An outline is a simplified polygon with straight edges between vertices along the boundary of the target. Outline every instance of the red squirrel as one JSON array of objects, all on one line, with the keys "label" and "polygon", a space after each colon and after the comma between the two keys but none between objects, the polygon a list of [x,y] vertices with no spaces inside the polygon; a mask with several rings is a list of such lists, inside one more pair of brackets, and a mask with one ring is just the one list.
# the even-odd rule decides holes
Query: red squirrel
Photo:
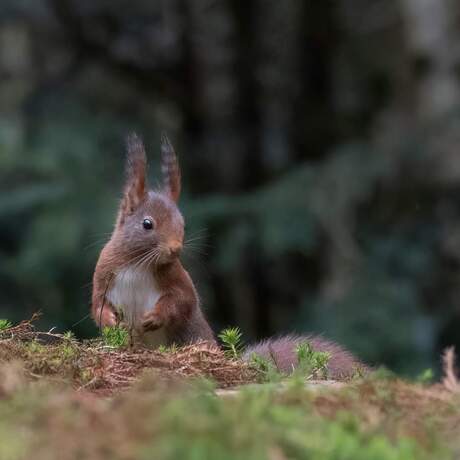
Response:
[{"label": "red squirrel", "polygon": [[147,160],[144,145],[134,133],[127,138],[127,151],[126,184],[112,236],[101,252],[93,278],[92,315],[98,327],[113,326],[121,321],[131,332],[133,337],[150,346],[190,343],[199,340],[206,340],[215,343],[214,335],[201,309],[198,294],[188,273],[183,267],[179,259],[184,237],[184,219],[177,205],[181,189],[181,174],[176,154],[166,135],[162,135],[161,152],[161,161],[163,177],[163,184],[156,190],[149,189],[146,176]]},{"label": "red squirrel", "polygon": [[[130,135],[127,142],[127,177],[123,196],[112,236],[101,252],[93,278],[92,316],[99,327],[114,326],[122,321],[138,340],[152,347],[175,344],[180,345],[202,340],[216,344],[213,333],[201,310],[198,294],[189,275],[178,258],[183,245],[184,231],[184,220],[177,206],[181,188],[181,176],[178,161],[173,148],[167,137],[163,134],[161,149],[163,182],[159,190],[148,189],[146,176],[147,160],[143,142],[135,135]],[[288,373],[298,365],[295,349],[301,341],[308,341],[316,351],[330,352],[329,375],[333,378],[351,377],[358,368],[367,369],[352,354],[334,343],[317,336],[288,336],[269,339],[248,348],[244,356],[248,361],[252,352],[272,360],[279,370]]]}]

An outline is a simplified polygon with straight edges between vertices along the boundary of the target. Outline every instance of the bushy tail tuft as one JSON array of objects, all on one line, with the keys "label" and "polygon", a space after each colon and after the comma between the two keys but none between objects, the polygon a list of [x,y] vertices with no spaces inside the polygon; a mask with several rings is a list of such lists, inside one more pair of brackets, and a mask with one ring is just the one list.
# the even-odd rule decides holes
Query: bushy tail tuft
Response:
[{"label": "bushy tail tuft", "polygon": [[287,335],[276,338],[270,338],[249,347],[245,352],[243,358],[249,360],[254,353],[268,360],[273,361],[276,367],[284,373],[290,374],[297,367],[298,361],[296,349],[299,344],[306,342],[310,344],[314,351],[323,352],[327,352],[331,355],[328,364],[328,378],[339,380],[348,379],[356,375],[357,372],[367,373],[370,369],[356,358],[353,354],[336,343],[325,339],[320,336],[310,335],[305,336],[297,335]]}]

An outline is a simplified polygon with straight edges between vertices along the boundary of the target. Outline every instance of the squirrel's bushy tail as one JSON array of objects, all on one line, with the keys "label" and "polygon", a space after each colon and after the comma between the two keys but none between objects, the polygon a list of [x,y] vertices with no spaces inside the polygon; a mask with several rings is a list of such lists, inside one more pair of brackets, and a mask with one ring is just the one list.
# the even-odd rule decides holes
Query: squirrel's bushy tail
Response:
[{"label": "squirrel's bushy tail", "polygon": [[273,362],[277,369],[284,373],[290,373],[296,368],[298,361],[296,351],[297,346],[302,343],[308,342],[314,351],[323,352],[327,352],[331,355],[328,364],[328,377],[332,379],[347,379],[353,377],[358,372],[366,373],[371,369],[358,360],[353,354],[336,343],[325,339],[320,336],[310,335],[287,335],[276,338],[267,339],[248,347],[244,354],[243,359],[248,360],[254,353]]}]

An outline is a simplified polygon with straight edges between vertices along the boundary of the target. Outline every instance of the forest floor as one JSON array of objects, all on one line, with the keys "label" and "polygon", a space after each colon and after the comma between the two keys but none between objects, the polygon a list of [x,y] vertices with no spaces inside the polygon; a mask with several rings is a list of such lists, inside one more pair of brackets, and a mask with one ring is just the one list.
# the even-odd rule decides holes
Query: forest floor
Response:
[{"label": "forest floor", "polygon": [[312,376],[297,374],[291,378],[269,375],[262,370],[203,343],[176,349],[153,351],[116,348],[101,340],[81,343],[69,334],[42,333],[35,330],[32,321],[25,321],[16,326],[0,322],[0,460],[155,459],[223,459],[252,460],[319,459],[323,460],[426,459],[460,458],[460,385],[455,376],[453,350],[445,354],[443,382],[430,385],[406,381],[381,371],[340,383],[311,381]]}]

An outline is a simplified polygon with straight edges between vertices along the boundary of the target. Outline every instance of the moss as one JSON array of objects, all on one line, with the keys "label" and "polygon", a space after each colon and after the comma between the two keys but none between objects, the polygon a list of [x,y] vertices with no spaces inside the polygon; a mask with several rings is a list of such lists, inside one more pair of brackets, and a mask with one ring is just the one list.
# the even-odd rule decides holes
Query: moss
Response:
[{"label": "moss", "polygon": [[[449,459],[449,452],[458,452],[457,434],[453,428],[460,425],[460,411],[456,394],[439,385],[424,385],[401,380],[385,371],[335,387],[315,389],[304,387],[314,370],[322,371],[328,356],[315,354],[306,345],[297,351],[304,370],[286,381],[277,371],[270,384],[255,384],[275,372],[261,359],[258,371],[233,356],[228,358],[223,351],[204,343],[166,349],[161,352],[107,348],[102,340],[82,343],[69,336],[35,333],[28,325],[5,334],[0,339],[0,460],[21,460],[31,458],[35,460],[98,460],[106,458],[113,460],[150,459],[165,460],[226,459],[247,460],[270,459],[380,460]],[[251,383],[255,383],[233,393],[216,393],[215,389]],[[43,339],[53,340],[45,345]]]},{"label": "moss", "polygon": [[[407,432],[399,426],[397,433],[389,429],[384,417],[375,425],[368,416],[372,408],[378,407],[379,402],[365,397],[366,388],[358,386],[345,391],[329,390],[319,393],[295,385],[280,393],[274,386],[250,388],[228,397],[216,397],[213,385],[206,380],[193,385],[175,382],[163,382],[152,376],[147,376],[130,390],[111,399],[106,399],[47,385],[30,384],[11,397],[0,401],[0,453],[9,454],[0,458],[46,460],[108,459],[115,460],[141,459],[174,460],[216,459],[223,460],[293,459],[344,460],[416,460],[449,458],[449,452],[432,439],[426,445],[415,435]],[[329,414],[318,410],[325,402],[325,398],[337,402]],[[442,434],[438,420],[429,423],[433,439]],[[353,402],[360,393],[363,400],[363,409],[356,412]],[[409,417],[400,405],[400,417]]]},{"label": "moss", "polygon": [[0,331],[5,331],[10,328],[11,328],[12,324],[11,322],[5,319],[0,319]]},{"label": "moss", "polygon": [[113,327],[104,327],[102,330],[102,339],[106,346],[117,348],[124,348],[128,346],[130,339],[129,332],[124,328],[120,326]]}]

